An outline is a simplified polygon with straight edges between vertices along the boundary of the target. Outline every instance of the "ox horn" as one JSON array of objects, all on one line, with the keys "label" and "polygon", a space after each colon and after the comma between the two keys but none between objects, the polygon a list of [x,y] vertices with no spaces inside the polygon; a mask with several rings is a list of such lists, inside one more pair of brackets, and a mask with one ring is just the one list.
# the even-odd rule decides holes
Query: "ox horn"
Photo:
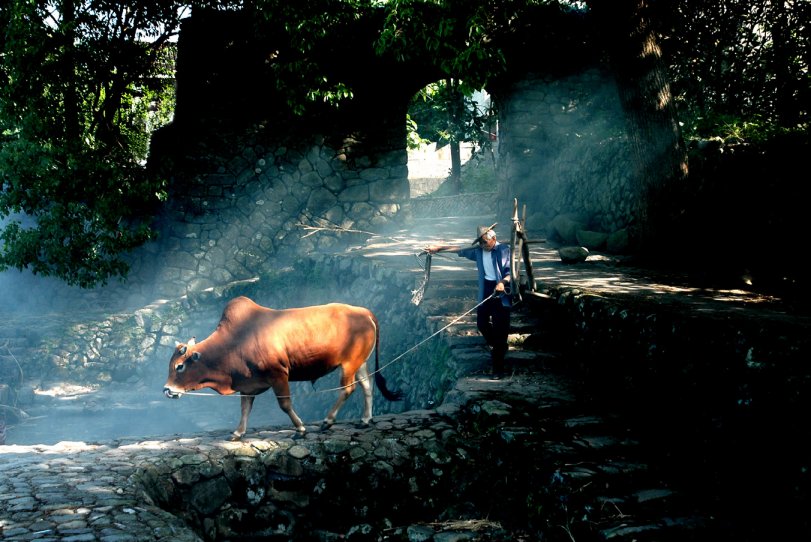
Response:
[{"label": "ox horn", "polygon": [[188,346],[192,346],[195,345],[195,341],[196,337],[192,337],[188,342],[187,344]]}]

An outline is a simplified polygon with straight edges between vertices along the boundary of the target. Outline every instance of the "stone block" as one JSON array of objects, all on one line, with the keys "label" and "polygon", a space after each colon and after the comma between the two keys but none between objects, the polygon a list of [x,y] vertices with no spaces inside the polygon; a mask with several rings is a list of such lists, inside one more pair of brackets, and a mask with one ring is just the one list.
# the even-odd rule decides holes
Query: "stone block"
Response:
[{"label": "stone block", "polygon": [[554,217],[550,223],[551,233],[557,236],[566,244],[573,245],[578,243],[577,236],[577,231],[586,227],[587,223],[579,215],[571,214],[560,214]]},{"label": "stone block", "polygon": [[558,251],[562,262],[567,264],[584,262],[589,255],[589,251],[587,248],[578,246],[563,246]]}]

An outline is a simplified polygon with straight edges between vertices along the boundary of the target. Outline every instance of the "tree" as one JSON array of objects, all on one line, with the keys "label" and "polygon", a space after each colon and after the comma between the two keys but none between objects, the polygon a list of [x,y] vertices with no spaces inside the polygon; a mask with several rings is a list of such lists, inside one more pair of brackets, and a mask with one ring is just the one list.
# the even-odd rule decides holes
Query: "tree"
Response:
[{"label": "tree", "polygon": [[457,193],[461,192],[461,155],[460,144],[466,142],[473,143],[476,149],[486,149],[491,145],[489,126],[492,125],[495,112],[492,108],[482,110],[477,101],[473,99],[474,91],[456,79],[444,79],[426,86],[412,100],[409,116],[413,120],[420,139],[437,142],[437,147],[448,145],[451,151],[451,169],[449,180],[453,192]]},{"label": "tree", "polygon": [[688,133],[704,137],[716,136],[758,137],[757,131],[766,136],[779,127],[792,129],[809,122],[808,105],[811,101],[811,80],[807,77],[811,64],[811,4],[804,0],[787,0],[760,2],[749,0],[681,0],[664,5],[660,18],[664,37],[663,46],[670,60],[669,68],[681,118]]},{"label": "tree", "polygon": [[165,194],[166,180],[147,176],[144,166],[151,128],[168,121],[173,97],[172,37],[176,34],[185,3],[167,0],[133,3],[120,0],[11,0],[0,14],[3,30],[0,47],[0,218],[6,218],[0,234],[0,270],[29,268],[35,274],[58,277],[73,285],[88,287],[106,283],[110,277],[124,277],[128,269],[124,254],[156,236],[149,223]]}]

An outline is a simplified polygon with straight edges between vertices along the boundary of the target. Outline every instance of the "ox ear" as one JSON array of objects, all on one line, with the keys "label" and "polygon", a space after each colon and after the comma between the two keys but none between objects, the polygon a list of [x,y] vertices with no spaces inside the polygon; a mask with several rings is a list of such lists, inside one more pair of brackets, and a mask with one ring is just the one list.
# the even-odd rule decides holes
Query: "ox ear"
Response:
[{"label": "ox ear", "polygon": [[183,345],[179,350],[179,355],[183,355],[185,354],[187,350],[187,346],[185,345]]},{"label": "ox ear", "polygon": [[201,357],[201,356],[200,352],[194,352],[191,357],[193,359],[191,360],[198,361]]},{"label": "ox ear", "polygon": [[197,338],[193,336],[188,342],[187,345],[190,346],[194,346],[196,343],[195,339]]}]

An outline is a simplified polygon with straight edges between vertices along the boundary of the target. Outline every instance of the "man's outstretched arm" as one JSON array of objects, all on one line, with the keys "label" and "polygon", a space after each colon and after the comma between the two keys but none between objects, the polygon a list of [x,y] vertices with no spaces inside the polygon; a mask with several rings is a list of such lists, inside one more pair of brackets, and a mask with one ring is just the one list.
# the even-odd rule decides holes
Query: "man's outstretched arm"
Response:
[{"label": "man's outstretched arm", "polygon": [[432,245],[428,246],[423,249],[424,251],[429,253],[434,254],[438,252],[457,252],[461,251],[464,247],[455,245],[441,245]]}]

